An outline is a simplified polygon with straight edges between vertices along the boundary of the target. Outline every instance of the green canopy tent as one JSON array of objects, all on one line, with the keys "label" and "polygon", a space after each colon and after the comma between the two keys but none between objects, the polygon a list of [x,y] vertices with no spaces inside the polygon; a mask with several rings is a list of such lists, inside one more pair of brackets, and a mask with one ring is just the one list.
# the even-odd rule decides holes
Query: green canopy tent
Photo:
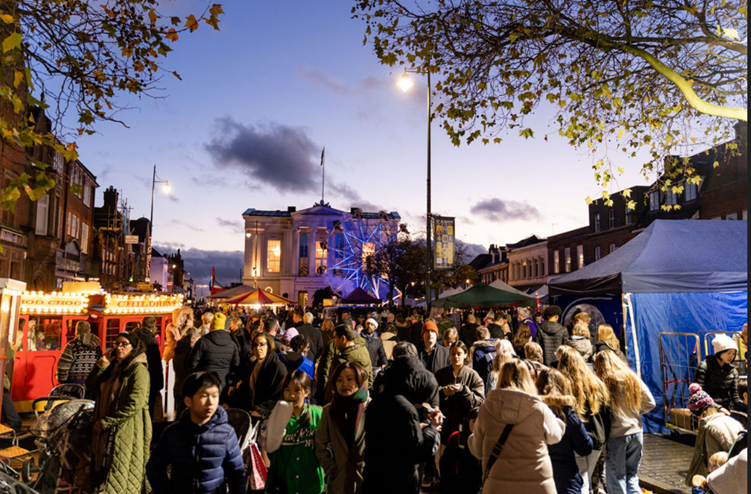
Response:
[{"label": "green canopy tent", "polygon": [[[537,299],[533,296],[513,292],[499,289],[488,285],[480,283],[460,293],[437,300],[433,304],[437,306],[442,306],[446,309],[451,308],[487,308],[509,306],[537,307]],[[443,305],[436,305],[440,302]]]}]

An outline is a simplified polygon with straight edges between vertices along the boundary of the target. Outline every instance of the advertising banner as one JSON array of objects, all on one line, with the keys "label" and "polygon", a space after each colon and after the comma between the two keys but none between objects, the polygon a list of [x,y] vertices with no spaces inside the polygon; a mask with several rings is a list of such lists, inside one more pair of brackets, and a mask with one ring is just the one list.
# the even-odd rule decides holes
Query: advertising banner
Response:
[{"label": "advertising banner", "polygon": [[454,268],[455,252],[455,218],[451,217],[433,216],[433,228],[434,270],[445,270]]}]

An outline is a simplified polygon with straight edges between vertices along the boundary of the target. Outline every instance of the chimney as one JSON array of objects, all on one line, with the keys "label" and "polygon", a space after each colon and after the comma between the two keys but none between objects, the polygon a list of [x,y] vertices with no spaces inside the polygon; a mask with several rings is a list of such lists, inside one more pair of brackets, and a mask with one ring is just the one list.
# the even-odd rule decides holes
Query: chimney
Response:
[{"label": "chimney", "polygon": [[296,207],[294,206],[288,206],[287,211],[291,213],[296,211]]},{"label": "chimney", "polygon": [[103,206],[106,214],[110,215],[114,214],[117,209],[118,193],[116,189],[112,185],[104,191],[104,202]]}]

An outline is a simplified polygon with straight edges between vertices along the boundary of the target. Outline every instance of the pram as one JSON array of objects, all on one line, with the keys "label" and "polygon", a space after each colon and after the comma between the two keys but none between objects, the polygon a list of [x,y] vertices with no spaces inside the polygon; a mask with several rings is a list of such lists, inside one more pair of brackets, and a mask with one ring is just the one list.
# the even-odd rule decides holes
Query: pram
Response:
[{"label": "pram", "polygon": [[[82,399],[74,399],[57,405],[45,411],[35,422],[29,431],[34,435],[39,454],[39,465],[36,466],[33,458],[25,461],[21,471],[22,479],[41,494],[52,494],[56,492],[59,485],[66,486],[70,492],[74,489],[86,491],[91,482],[91,453],[94,401]],[[35,472],[39,475],[34,478]]]}]

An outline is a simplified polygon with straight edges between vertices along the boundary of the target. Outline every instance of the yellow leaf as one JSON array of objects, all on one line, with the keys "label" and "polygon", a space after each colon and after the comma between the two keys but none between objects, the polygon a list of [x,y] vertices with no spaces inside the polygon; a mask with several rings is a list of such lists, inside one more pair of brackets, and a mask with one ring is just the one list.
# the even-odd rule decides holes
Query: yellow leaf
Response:
[{"label": "yellow leaf", "polygon": [[153,8],[149,10],[149,17],[151,25],[154,25],[156,22],[158,18],[158,17],[155,10]]},{"label": "yellow leaf", "polygon": [[626,189],[622,191],[622,195],[627,198],[630,198],[632,193],[631,189]]},{"label": "yellow leaf", "polygon": [[2,14],[0,17],[4,23],[8,24],[12,24],[15,20],[11,15],[7,14]]},{"label": "yellow leaf", "polygon": [[588,205],[592,204],[593,201],[592,200],[590,197],[587,197],[585,200],[586,204]]},{"label": "yellow leaf", "polygon": [[621,129],[620,131],[619,129],[618,138],[620,140],[622,138],[625,133],[625,130]]},{"label": "yellow leaf", "polygon": [[199,28],[198,27],[199,25],[194,15],[191,14],[186,20],[185,27],[190,29],[191,33],[192,32]]},{"label": "yellow leaf", "polygon": [[178,35],[174,28],[170,28],[168,32],[165,36],[169,40],[174,42],[178,40]]},{"label": "yellow leaf", "polygon": [[723,28],[723,33],[730,38],[734,40],[739,40],[739,36],[737,30],[733,29],[729,29]]},{"label": "yellow leaf", "polygon": [[24,74],[23,72],[15,71],[14,78],[14,87],[17,89],[24,78]]},{"label": "yellow leaf", "polygon": [[717,161],[716,160],[713,164],[713,168],[715,168],[719,167],[719,162]]}]

